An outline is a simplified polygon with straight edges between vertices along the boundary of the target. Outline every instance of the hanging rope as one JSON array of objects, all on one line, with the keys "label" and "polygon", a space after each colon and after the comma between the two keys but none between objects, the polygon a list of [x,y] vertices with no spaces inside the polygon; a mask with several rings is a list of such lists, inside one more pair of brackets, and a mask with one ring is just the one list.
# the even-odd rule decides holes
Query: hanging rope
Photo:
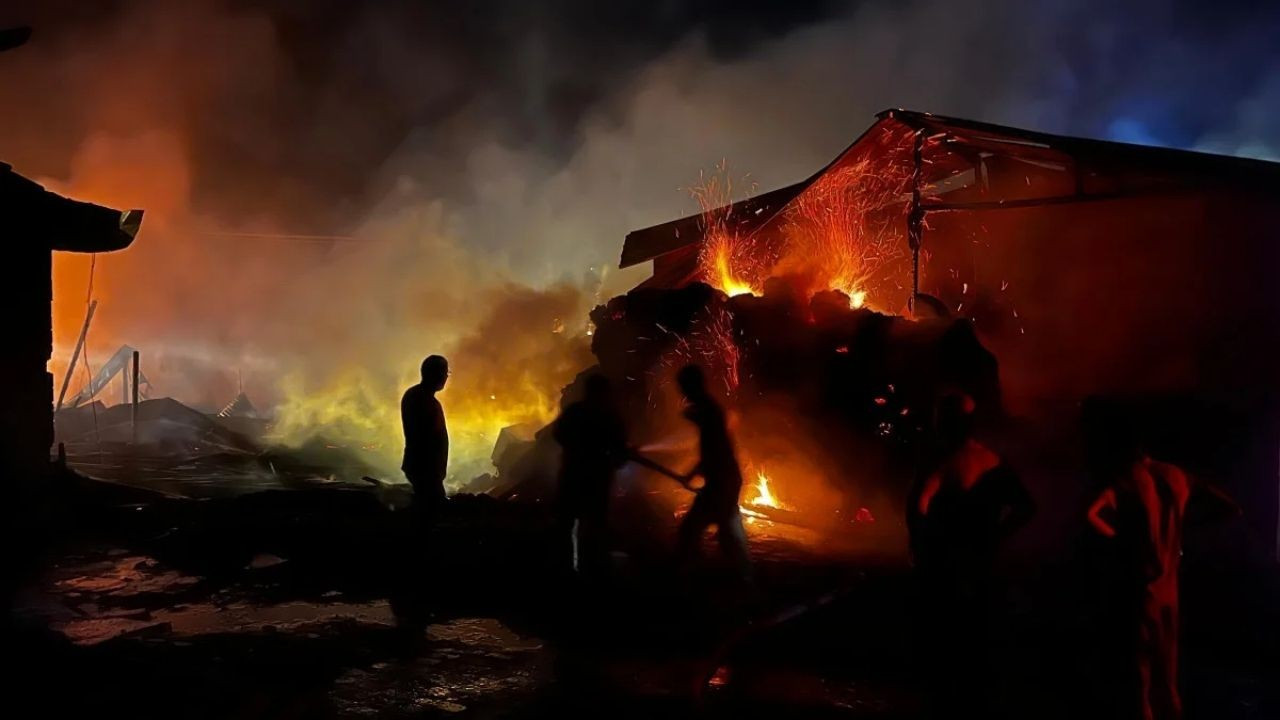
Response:
[{"label": "hanging rope", "polygon": [[[85,343],[82,352],[84,359],[84,366],[86,378],[86,387],[92,388],[93,377],[89,355],[88,328],[86,328]],[[92,253],[86,296],[86,308],[92,303],[93,299],[94,280],[96,268],[96,253]],[[97,447],[98,463],[102,464],[102,453],[101,442],[95,404],[91,397],[90,404],[94,427],[95,443]]]},{"label": "hanging rope", "polygon": [[909,246],[912,252],[912,292],[908,307],[914,312],[919,293],[920,255],[922,237],[924,210],[921,201],[921,195],[923,180],[923,158],[924,130],[915,131],[912,156],[913,161],[912,184],[912,191],[907,224]]}]

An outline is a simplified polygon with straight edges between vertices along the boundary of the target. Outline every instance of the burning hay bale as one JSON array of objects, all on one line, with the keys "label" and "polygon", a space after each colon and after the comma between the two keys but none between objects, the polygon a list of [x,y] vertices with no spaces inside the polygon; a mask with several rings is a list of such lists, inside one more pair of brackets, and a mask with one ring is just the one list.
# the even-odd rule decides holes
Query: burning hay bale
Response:
[{"label": "burning hay bale", "polygon": [[845,524],[895,512],[911,475],[916,456],[927,447],[932,405],[941,394],[961,391],[974,399],[980,417],[990,419],[1000,415],[1000,391],[996,359],[981,344],[968,321],[943,318],[915,321],[859,307],[840,291],[827,291],[808,296],[784,277],[768,281],[762,295],[730,296],[699,282],[677,289],[640,289],[616,298],[593,311],[593,348],[603,373],[613,380],[630,419],[633,443],[648,446],[677,466],[691,455],[692,439],[680,440],[687,433],[670,380],[679,367],[693,362],[706,368],[714,388],[736,413],[739,458],[748,479],[743,508],[783,513],[814,525]]}]

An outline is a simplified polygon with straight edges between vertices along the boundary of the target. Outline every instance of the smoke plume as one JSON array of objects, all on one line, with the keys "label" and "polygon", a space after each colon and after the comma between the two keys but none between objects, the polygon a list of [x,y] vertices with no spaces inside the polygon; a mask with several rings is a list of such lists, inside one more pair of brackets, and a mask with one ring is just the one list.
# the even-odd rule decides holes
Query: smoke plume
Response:
[{"label": "smoke plume", "polygon": [[[722,159],[766,190],[809,176],[858,136],[881,108],[900,106],[1048,131],[1279,158],[1280,10],[1159,0],[1120,4],[1089,0],[996,1],[975,8],[938,0],[794,3],[794,9],[744,10],[737,3],[563,2],[409,3],[244,4],[223,0],[176,3],[140,0],[99,8],[55,2],[28,11],[0,10],[0,24],[30,22],[37,29],[31,44],[0,57],[0,132],[5,160],[61,192],[114,206],[147,208],[147,221],[133,249],[95,260],[92,291],[101,304],[89,342],[91,365],[125,342],[139,348],[156,391],[210,409],[234,396],[238,375],[257,404],[275,408],[287,437],[315,434],[371,448],[393,474],[398,453],[396,400],[426,353],[451,353],[455,377],[441,400],[475,438],[463,443],[456,480],[481,468],[501,424],[545,420],[554,410],[560,386],[585,365],[585,311],[646,274],[613,270],[625,232],[698,210],[682,189]],[[54,372],[65,361],[79,328],[89,284],[90,258],[67,256],[56,259]]]}]

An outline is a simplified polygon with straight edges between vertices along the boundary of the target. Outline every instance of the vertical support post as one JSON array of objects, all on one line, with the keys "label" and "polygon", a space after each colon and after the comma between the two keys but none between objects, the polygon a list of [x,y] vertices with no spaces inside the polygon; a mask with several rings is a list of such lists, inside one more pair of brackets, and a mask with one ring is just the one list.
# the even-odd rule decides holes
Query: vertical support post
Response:
[{"label": "vertical support post", "polygon": [[62,407],[69,384],[83,349],[89,327],[98,304],[98,300],[91,300],[73,354],[65,372],[55,409],[55,414]]},{"label": "vertical support post", "polygon": [[913,146],[913,162],[911,203],[908,215],[908,241],[912,254],[912,293],[909,304],[913,313],[919,293],[920,255],[924,211],[921,200],[921,196],[923,180],[922,155],[924,139],[924,129],[916,130]]},{"label": "vertical support post", "polygon": [[132,371],[131,375],[132,399],[131,417],[132,431],[132,442],[136,446],[138,439],[138,426],[137,428],[139,396],[140,356],[139,351],[134,350],[132,354]]}]

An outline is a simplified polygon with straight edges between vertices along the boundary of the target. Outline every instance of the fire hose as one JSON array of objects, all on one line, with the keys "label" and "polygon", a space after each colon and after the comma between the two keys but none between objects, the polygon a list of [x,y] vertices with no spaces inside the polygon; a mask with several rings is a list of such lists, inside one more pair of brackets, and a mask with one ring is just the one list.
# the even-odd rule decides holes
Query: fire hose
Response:
[{"label": "fire hose", "polygon": [[686,489],[696,493],[697,489],[690,487],[689,482],[689,476],[678,473],[632,450],[628,454],[628,460],[648,469],[652,470],[677,482]]}]

